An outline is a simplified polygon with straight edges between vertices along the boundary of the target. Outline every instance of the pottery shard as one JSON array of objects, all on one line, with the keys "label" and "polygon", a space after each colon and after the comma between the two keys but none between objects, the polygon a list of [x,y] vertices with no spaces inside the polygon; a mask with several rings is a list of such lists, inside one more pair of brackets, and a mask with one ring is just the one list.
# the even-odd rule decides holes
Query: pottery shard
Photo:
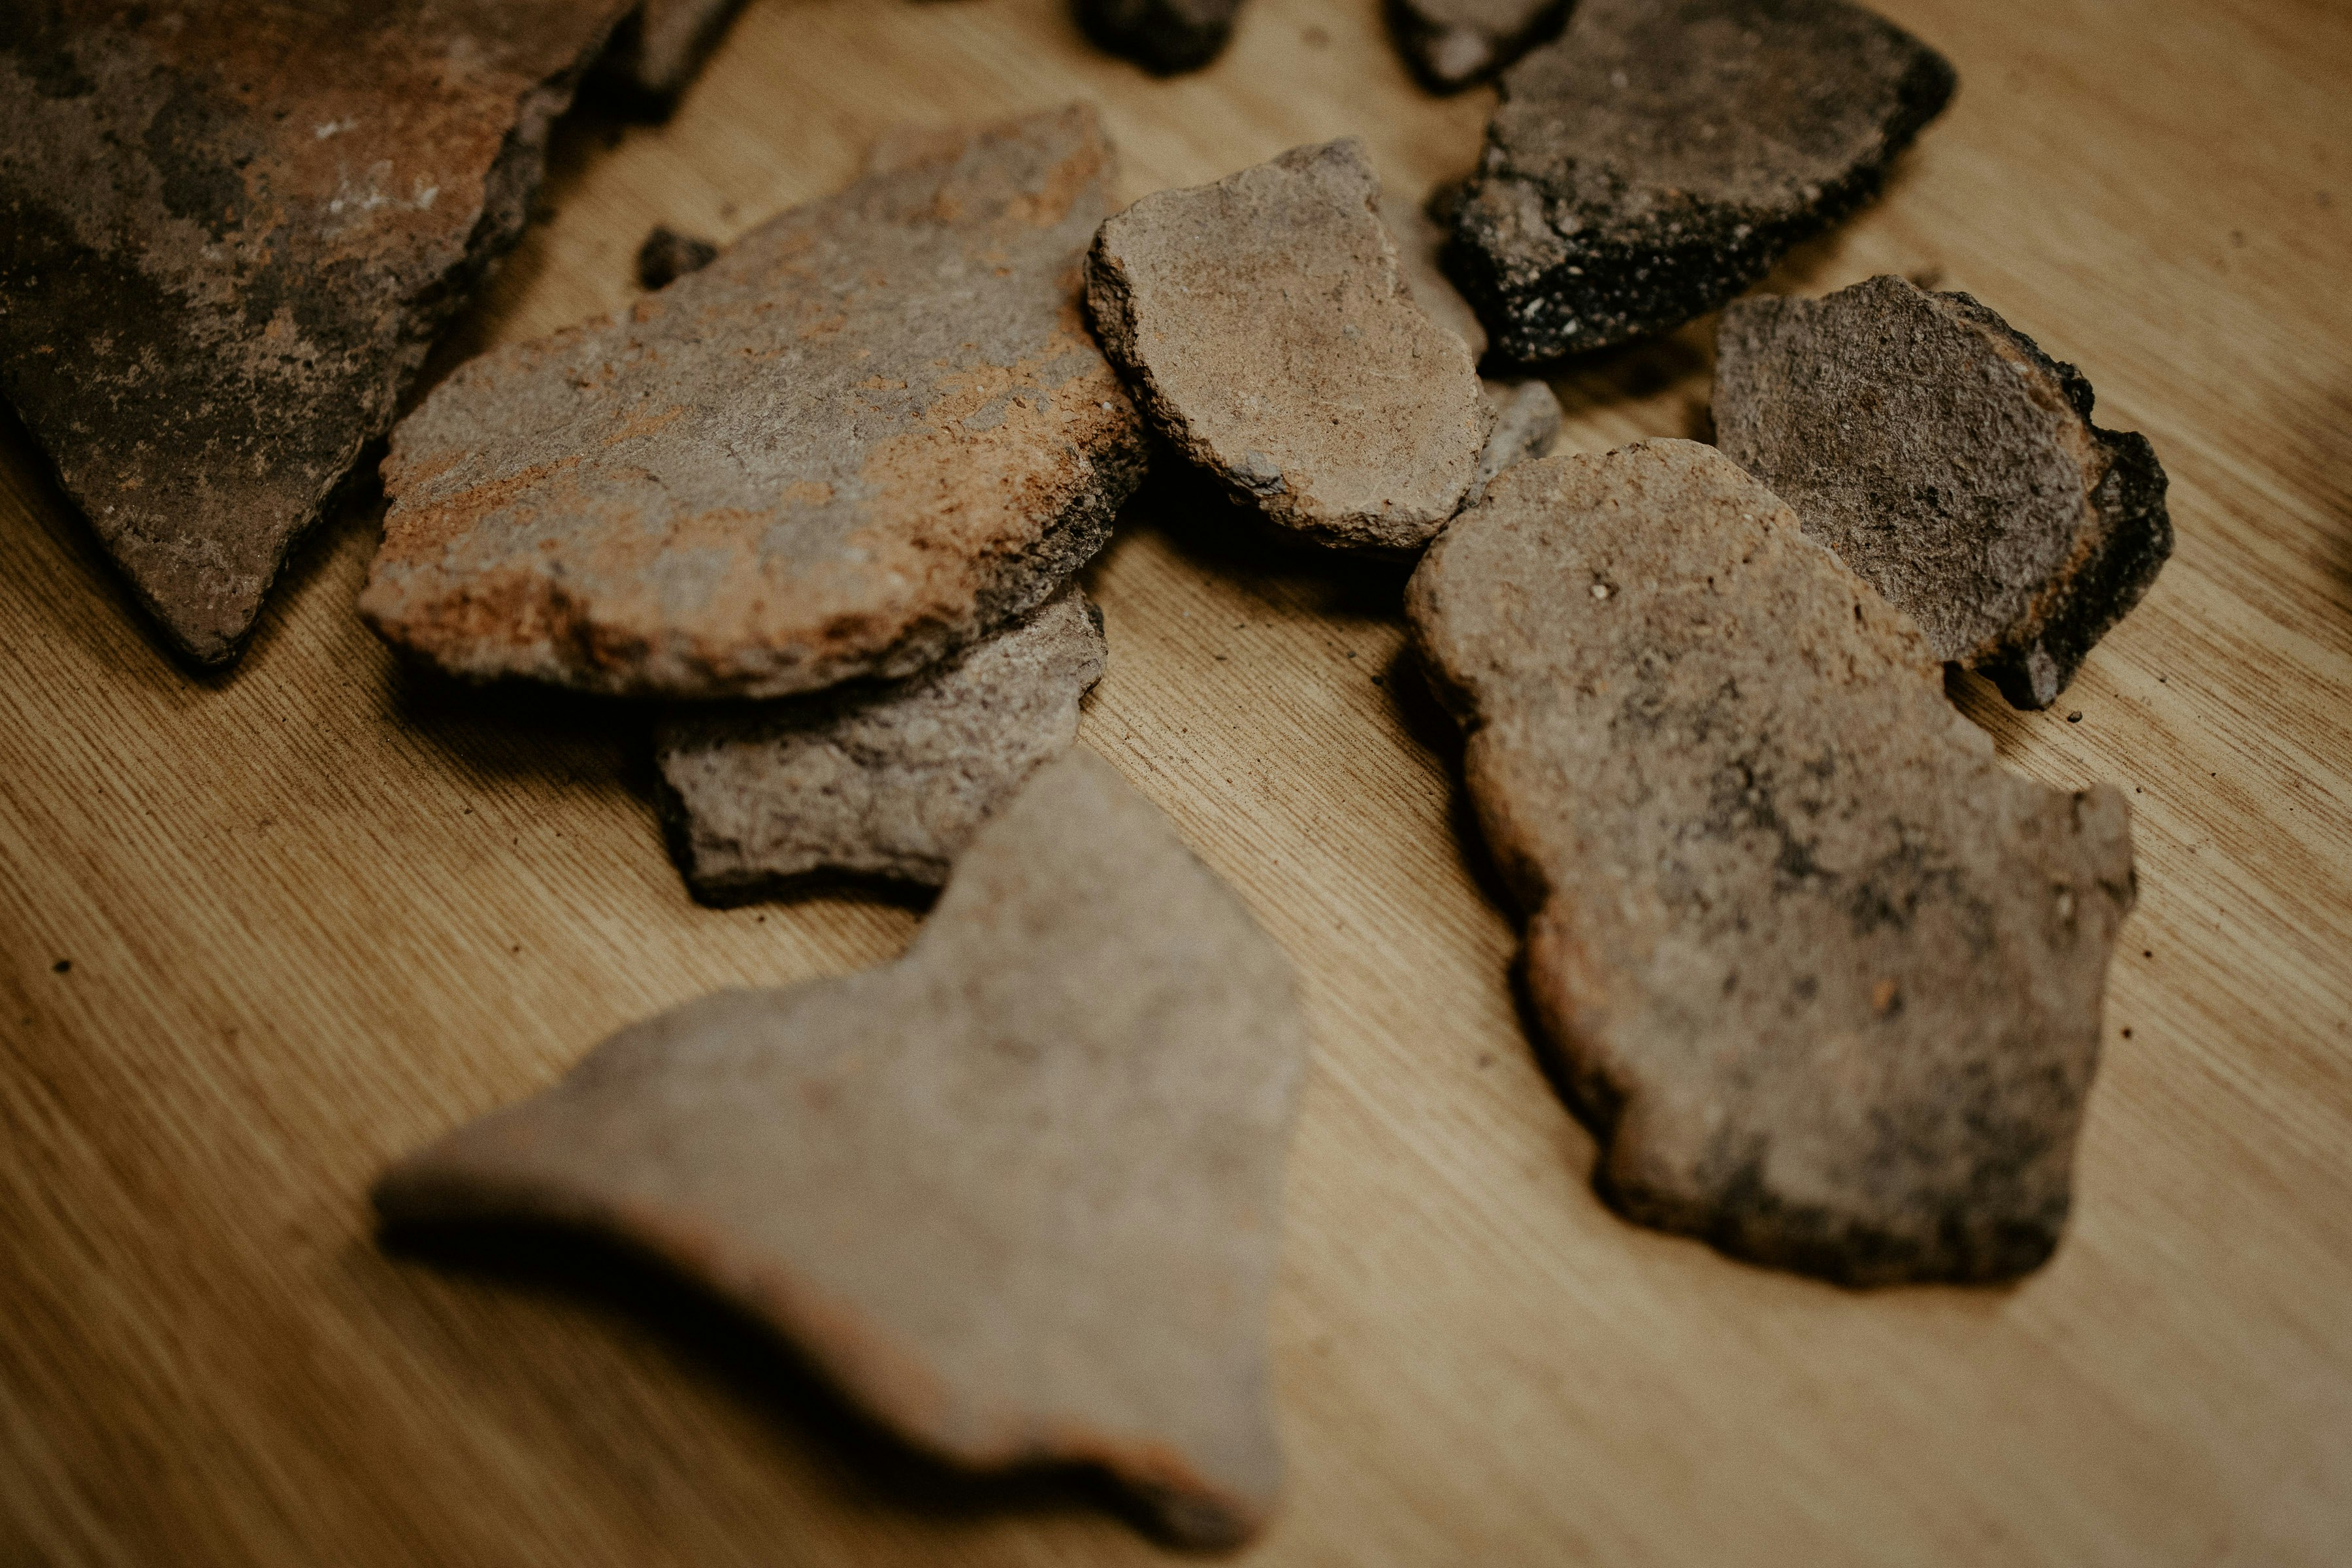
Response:
[{"label": "pottery shard", "polygon": [[1423,313],[1402,284],[1394,247],[1378,212],[1378,184],[1357,141],[1297,149],[1211,185],[1150,195],[1104,224],[1089,258],[1087,300],[1097,331],[1157,426],[1174,447],[1277,522],[1328,544],[1394,552],[1420,548],[1463,501],[1492,423],[1466,345]]},{"label": "pottery shard", "polygon": [[540,0],[385,0],[383,4],[122,5],[106,0],[58,0],[24,7],[0,44],[0,388],[173,647],[202,664],[235,658],[293,540],[313,522],[367,445],[384,432],[436,332],[521,228],[541,171],[546,131],[625,4]]},{"label": "pottery shard", "polygon": [[1243,0],[1073,0],[1075,15],[1082,30],[1102,49],[1135,60],[1155,73],[1165,75],[1195,70],[1209,64],[1227,46]]},{"label": "pottery shard", "polygon": [[769,221],[698,270],[613,317],[483,356],[463,367],[396,429],[383,472],[392,507],[360,608],[387,639],[468,679],[527,676],[600,691],[698,698],[791,696],[857,677],[903,678],[1041,602],[1100,546],[1145,462],[1141,422],[1085,328],[1076,290],[1085,243],[1102,216],[1111,158],[1091,110],[1076,107],[931,142],[931,153]]},{"label": "pottery shard", "polygon": [[1521,463],[1548,454],[1562,425],[1563,410],[1551,386],[1538,379],[1515,384],[1492,382],[1485,384],[1486,394],[1496,411],[1496,423],[1478,462],[1465,504],[1476,504],[1500,473]]},{"label": "pottery shard", "polygon": [[1454,205],[1449,266],[1508,358],[1531,364],[1664,331],[1717,307],[1759,279],[1783,253],[1874,195],[1890,161],[1947,103],[1957,83],[1951,66],[1932,49],[1874,15],[1836,0],[1584,0],[1559,40],[1531,53],[1507,72],[1481,163]]},{"label": "pottery shard", "polygon": [[1553,458],[1515,468],[1435,543],[1409,585],[1408,610],[1417,647],[1467,729],[1467,785],[1497,861],[1528,914],[1525,976],[1534,1012],[1604,1144],[1595,1183],[1627,1217],[1704,1237],[1734,1255],[1854,1282],[1993,1279],[2034,1268],[2053,1248],[2069,1206],[2072,1153],[2097,1055],[2104,977],[2116,931],[2135,899],[2126,805],[2111,786],[2068,794],[2012,775],[1942,692],[1940,663],[1913,624],[1803,532],[1790,510],[1712,447],[1659,440],[1598,457]]},{"label": "pottery shard", "polygon": [[719,248],[709,241],[678,233],[663,225],[655,226],[636,252],[635,268],[639,286],[648,289],[660,289],[679,277],[699,270],[717,258]]},{"label": "pottery shard", "polygon": [[1790,503],[1808,530],[1918,623],[1940,657],[1989,673],[2016,707],[2044,708],[2067,686],[2088,650],[2143,596],[2171,552],[2166,476],[2146,437],[2093,426],[2094,392],[2086,380],[1967,294],[1929,294],[1899,277],[1879,277],[1819,300],[1765,298],[1734,303],[1718,331],[1715,413],[1719,447]]},{"label": "pottery shard", "polygon": [[1073,584],[1027,616],[902,682],[856,686],[779,702],[681,710],[656,731],[656,753],[667,824],[682,869],[698,898],[727,904],[781,891],[814,873],[837,872],[939,885],[983,823],[1039,766],[1068,750],[1076,738],[1081,699],[1102,675],[1108,654],[1097,612]]},{"label": "pottery shard", "polygon": [[1164,816],[1082,750],[1046,766],[977,837],[905,959],[877,970],[777,991],[720,993],[621,1032],[550,1091],[460,1130],[392,1170],[375,1189],[379,1211],[394,1226],[530,1219],[605,1232],[666,1260],[793,1339],[850,1396],[915,1445],[969,1468],[1067,1461],[1102,1466],[1152,1507],[1169,1532],[1196,1546],[1232,1543],[1255,1533],[1273,1504],[1281,1466],[1269,1413],[1265,1320],[1280,1237],[1280,1169],[1303,1063],[1304,1030],[1289,964],[1234,896],[1189,854]]},{"label": "pottery shard", "polygon": [[600,67],[600,72],[645,107],[665,112],[682,94],[744,4],[742,0],[647,0],[614,36],[611,55]]},{"label": "pottery shard", "polygon": [[1571,0],[1387,0],[1387,16],[1408,61],[1423,84],[1439,92],[1455,91],[1490,77],[1508,66],[1533,46],[1558,35],[1570,13]]}]

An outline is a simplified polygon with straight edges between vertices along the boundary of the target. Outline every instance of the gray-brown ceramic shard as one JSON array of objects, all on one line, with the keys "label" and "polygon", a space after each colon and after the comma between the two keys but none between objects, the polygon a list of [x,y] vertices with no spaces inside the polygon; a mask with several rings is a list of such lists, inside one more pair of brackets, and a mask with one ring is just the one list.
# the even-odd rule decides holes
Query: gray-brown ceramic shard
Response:
[{"label": "gray-brown ceramic shard", "polygon": [[1466,345],[1421,310],[1402,281],[1395,250],[1378,212],[1378,185],[1359,143],[1351,139],[1295,150],[1211,185],[1150,195],[1103,225],[1088,261],[1088,306],[1106,350],[1126,373],[1146,411],[1174,448],[1275,521],[1326,544],[1392,552],[1418,550],[1463,501],[1492,423]]},{"label": "gray-brown ceramic shard", "polygon": [[1882,276],[1819,300],[1765,297],[1734,303],[1718,331],[1715,413],[1718,446],[1790,503],[1811,532],[1918,623],[1940,657],[1988,673],[2018,708],[2045,708],[2069,683],[2090,648],[2147,593],[2172,550],[2164,472],[2146,437],[2096,427],[2090,384],[1968,295],[1927,293],[1900,277]]},{"label": "gray-brown ceramic shard", "polygon": [[1837,0],[1582,0],[1560,38],[1530,53],[1502,78],[1504,101],[1490,124],[1482,162],[1454,204],[1448,265],[1507,359],[1532,364],[1662,331],[1714,309],[1757,280],[1792,246],[1836,220],[1877,191],[1890,160],[1948,103],[1957,78],[1937,53],[1874,14]]},{"label": "gray-brown ceramic shard", "polygon": [[1488,336],[1475,310],[1442,269],[1441,254],[1449,232],[1432,213],[1429,202],[1404,202],[1384,193],[1381,209],[1397,255],[1400,274],[1415,302],[1434,321],[1464,339],[1475,363],[1485,357]]},{"label": "gray-brown ceramic shard", "polygon": [[1564,413],[1552,387],[1538,379],[1517,384],[1486,383],[1486,394],[1496,408],[1496,423],[1481,458],[1465,504],[1475,505],[1499,474],[1519,463],[1547,455],[1559,435]]},{"label": "gray-brown ceramic shard", "polygon": [[621,95],[656,113],[666,113],[683,93],[741,7],[744,0],[644,0],[644,4],[616,34],[610,56],[598,67],[604,86],[618,89]]},{"label": "gray-brown ceramic shard", "polygon": [[838,873],[939,885],[981,826],[1039,766],[1067,751],[1076,738],[1082,696],[1100,679],[1108,656],[1098,613],[1074,584],[1031,614],[902,682],[855,685],[770,703],[710,705],[678,710],[655,735],[665,820],[681,868],[698,899],[724,904],[782,892],[814,874]]},{"label": "gray-brown ceramic shard", "polygon": [[1713,447],[1672,440],[1526,464],[1507,473],[1432,546],[1409,585],[1406,605],[1416,647],[1467,731],[1466,784],[1491,847],[1527,917],[1525,977],[1536,1018],[1603,1144],[1595,1184],[1628,1218],[1706,1238],[1737,1256],[1859,1284],[2000,1279],[2034,1268],[2052,1253],[2069,1212],[2074,1149],[2098,1054],[2102,998],[2112,943],[2135,898],[2127,805],[2112,786],[2068,794],[2010,773],[1943,693],[1940,663],[1914,624],[1805,533],[1790,510]]},{"label": "gray-brown ceramic shard", "polygon": [[1040,603],[1099,547],[1144,466],[1143,426],[1080,314],[1079,264],[1103,213],[1111,157],[1091,110],[1076,107],[925,142],[925,153],[753,229],[709,265],[612,317],[482,356],[461,368],[396,429],[383,471],[391,510],[360,608],[386,639],[464,678],[530,677],[598,691],[697,698],[793,696],[856,678],[900,679]]},{"label": "gray-brown ceramic shard", "polygon": [[204,665],[236,657],[293,541],[313,523],[368,445],[386,431],[434,337],[520,230],[541,173],[546,131],[625,5],[624,0],[390,0],[376,5],[118,5],[103,0],[18,5],[0,32],[0,388],[173,647]]},{"label": "gray-brown ceramic shard", "polygon": [[1232,1545],[1255,1534],[1274,1505],[1282,1468],[1269,1407],[1265,1320],[1281,1233],[1280,1173],[1303,1065],[1305,1033],[1290,965],[1236,898],[1189,853],[1163,816],[1092,754],[1079,750],[1042,769],[972,844],[905,958],[889,966],[778,991],[719,993],[620,1032],[551,1089],[463,1128],[391,1170],[374,1197],[393,1226],[546,1221],[615,1237],[665,1260],[791,1338],[853,1400],[908,1441],[959,1466],[990,1469],[1043,1462],[1098,1465],[1139,1497],[1171,1535],[1192,1546]]},{"label": "gray-brown ceramic shard", "polygon": [[1387,0],[1386,12],[1405,58],[1423,84],[1439,92],[1454,92],[1496,74],[1538,43],[1556,36],[1571,10],[1571,0]]},{"label": "gray-brown ceramic shard", "polygon": [[1157,74],[1169,75],[1198,69],[1212,62],[1228,44],[1243,0],[1073,0],[1073,11],[1082,29],[1100,48],[1133,60]]}]

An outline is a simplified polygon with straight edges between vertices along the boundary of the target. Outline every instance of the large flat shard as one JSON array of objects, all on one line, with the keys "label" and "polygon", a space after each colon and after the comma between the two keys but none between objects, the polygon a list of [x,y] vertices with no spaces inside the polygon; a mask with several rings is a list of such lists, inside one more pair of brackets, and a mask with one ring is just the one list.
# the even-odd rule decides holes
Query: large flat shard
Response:
[{"label": "large flat shard", "polygon": [[654,750],[664,817],[678,863],[697,897],[721,905],[779,893],[813,876],[843,873],[939,886],[982,825],[1039,766],[1067,751],[1076,739],[1082,699],[1104,672],[1108,654],[1098,612],[1074,584],[1036,610],[904,681],[849,686],[777,702],[698,705],[674,712],[656,730]]},{"label": "large flat shard", "polygon": [[1282,1468],[1269,1411],[1265,1321],[1280,1238],[1280,1173],[1304,1060],[1305,1033],[1290,965],[1233,894],[1191,856],[1163,816],[1089,752],[1049,763],[978,837],[905,959],[890,966],[781,991],[719,993],[619,1033],[551,1090],[460,1130],[391,1171],[375,1197],[395,1226],[530,1219],[602,1231],[659,1257],[790,1337],[855,1401],[920,1448],[975,1469],[1056,1461],[1100,1466],[1143,1500],[1167,1532],[1189,1545],[1231,1545],[1256,1532],[1273,1506]]},{"label": "large flat shard", "polygon": [[1790,503],[1807,529],[1919,624],[1940,657],[1988,673],[2015,707],[2038,710],[2056,700],[2093,647],[2152,586],[2173,545],[2165,473],[2145,437],[2095,426],[2090,383],[1969,295],[1928,293],[1900,278],[1885,275],[1818,300],[1768,297],[1734,302],[1718,331],[1715,418],[1719,447]]},{"label": "large flat shard", "polygon": [[1097,330],[1171,445],[1271,520],[1325,544],[1391,552],[1417,551],[1462,503],[1493,423],[1465,343],[1423,313],[1402,277],[1395,247],[1379,214],[1379,185],[1360,143],[1351,139],[1294,150],[1208,186],[1150,195],[1104,224],[1088,261],[1088,304]]},{"label": "large flat shard", "polygon": [[1041,602],[1100,547],[1145,462],[1142,424],[1087,329],[1079,301],[1081,257],[1105,210],[1111,156],[1091,110],[1076,107],[932,138],[837,195],[771,219],[704,267],[614,316],[482,356],[461,368],[396,429],[383,474],[392,506],[360,608],[393,644],[467,679],[528,677],[603,692],[700,698],[792,696],[852,679],[908,676]]},{"label": "large flat shard", "polygon": [[1559,39],[1530,53],[1502,77],[1504,101],[1490,124],[1482,162],[1454,205],[1450,268],[1507,358],[1534,364],[1668,330],[1716,308],[1762,277],[1783,253],[1874,195],[1893,157],[1948,103],[1957,82],[1951,66],[1928,47],[1870,12],[1837,0],[1582,0]]},{"label": "large flat shard", "polygon": [[170,642],[191,660],[212,665],[236,657],[289,548],[393,417],[433,338],[522,226],[541,172],[546,134],[626,0],[327,0],[303,5],[204,0],[172,6],[57,0],[25,5],[0,42],[0,393],[7,397]]},{"label": "large flat shard", "polygon": [[2114,940],[2135,895],[2126,805],[2113,787],[2059,791],[2010,773],[1942,692],[1940,662],[1914,625],[1803,531],[1792,512],[1713,447],[1658,440],[1596,458],[1553,458],[1511,469],[1431,548],[1407,592],[1415,643],[1467,731],[1466,777],[1486,836],[1528,917],[1525,976],[1537,1017],[1603,1144],[1595,1183],[1629,1218],[1704,1237],[1734,1255],[1857,1283],[1998,1279],[2034,1268],[2053,1252],[2069,1208],[2074,1147],[2098,1054],[2103,985]]}]

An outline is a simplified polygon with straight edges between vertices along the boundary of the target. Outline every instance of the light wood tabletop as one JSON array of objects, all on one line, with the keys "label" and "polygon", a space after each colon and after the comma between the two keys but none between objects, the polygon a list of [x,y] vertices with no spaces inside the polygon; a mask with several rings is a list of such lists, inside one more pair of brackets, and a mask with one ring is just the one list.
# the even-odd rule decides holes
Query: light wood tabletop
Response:
[{"label": "light wood tabletop", "polygon": [[[1106,610],[1113,659],[1082,730],[1241,893],[1304,973],[1314,1039],[1271,1331],[1287,1495],[1253,1563],[2345,1563],[2352,1552],[2352,10],[2331,0],[1892,0],[1884,8],[1957,62],[1962,89],[1870,209],[1792,258],[1766,287],[1813,293],[1892,269],[1975,293],[2095,383],[2101,423],[2147,433],[2170,474],[2177,554],[2053,711],[2018,714],[1974,679],[1952,688],[2014,769],[2066,787],[2109,779],[2130,795],[2141,898],[2115,963],[2071,1227],[2053,1262],[2011,1289],[1851,1291],[1753,1268],[1614,1218],[1586,1184],[1595,1147],[1543,1078],[1511,999],[1515,930],[1468,838],[1446,729],[1404,678],[1397,572],[1264,552],[1205,513],[1139,504],[1086,579]],[[713,911],[690,902],[656,833],[637,712],[554,694],[462,689],[405,672],[352,613],[376,520],[355,508],[298,555],[239,668],[202,678],[166,658],[15,426],[0,441],[0,1563],[1113,1563],[1163,1555],[1078,1486],[956,1487],[877,1450],[800,1377],[713,1321],[625,1283],[527,1279],[382,1249],[364,1192],[387,1159],[551,1079],[613,1028],[710,989],[838,973],[898,953],[919,912],[848,895]],[[1403,200],[1471,162],[1493,93],[1434,100],[1412,85],[1370,0],[1252,0],[1231,53],[1203,74],[1161,82],[1089,49],[1057,0],[756,0],[666,126],[576,120],[560,135],[542,216],[437,363],[623,304],[635,246],[655,221],[721,239],[847,180],[870,136],[893,121],[991,119],[1083,96],[1103,110],[1129,195],[1213,178],[1296,144],[1355,132]],[[1562,378],[1569,450],[1706,430],[1712,321]]]}]

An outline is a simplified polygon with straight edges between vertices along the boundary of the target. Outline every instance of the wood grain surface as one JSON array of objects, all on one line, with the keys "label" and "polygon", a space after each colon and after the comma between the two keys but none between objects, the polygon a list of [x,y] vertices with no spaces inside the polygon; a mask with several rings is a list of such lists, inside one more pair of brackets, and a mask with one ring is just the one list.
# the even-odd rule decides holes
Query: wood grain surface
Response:
[{"label": "wood grain surface", "polygon": [[[1194,502],[1141,504],[1087,579],[1107,611],[1114,660],[1083,729],[1250,903],[1306,974],[1315,1039],[1272,1333],[1290,1482],[1285,1512],[1248,1560],[1270,1563],[2315,1563],[2352,1562],[2352,11],[2330,0],[1890,0],[1885,9],[1953,58],[1963,89],[1873,209],[1792,259],[1768,287],[1816,292],[1892,268],[1974,292],[2095,380],[2103,423],[2147,432],[2170,471],[2179,548],[2159,584],[2052,712],[2014,714],[1974,679],[1953,688],[2014,768],[2063,785],[2113,779],[2131,793],[2142,900],[2116,964],[2071,1232],[2051,1266],[2011,1289],[1852,1292],[1753,1268],[1613,1219],[1585,1184],[1594,1148],[1540,1076],[1506,982],[1515,933],[1465,839],[1446,731],[1402,676],[1397,574],[1267,552]],[[404,672],[352,614],[375,521],[356,508],[299,557],[241,668],[202,679],[166,659],[14,428],[0,442],[0,1563],[1114,1563],[1161,1554],[1077,1487],[951,1485],[866,1443],[793,1371],[719,1322],[600,1265],[529,1279],[380,1249],[363,1191],[387,1158],[551,1079],[612,1028],[719,985],[787,983],[888,959],[919,915],[849,896],[713,912],[690,903],[656,837],[632,710],[534,691],[469,692]],[[1212,178],[1297,143],[1354,132],[1407,197],[1468,163],[1492,94],[1433,100],[1412,87],[1367,0],[1253,0],[1231,54],[1204,75],[1162,83],[1089,51],[1056,0],[758,0],[666,127],[575,121],[561,139],[545,215],[440,363],[622,303],[635,246],[656,220],[722,238],[842,183],[885,124],[989,117],[1084,96],[1102,106],[1131,195]],[[1711,321],[1565,377],[1570,448],[1705,429]]]}]

